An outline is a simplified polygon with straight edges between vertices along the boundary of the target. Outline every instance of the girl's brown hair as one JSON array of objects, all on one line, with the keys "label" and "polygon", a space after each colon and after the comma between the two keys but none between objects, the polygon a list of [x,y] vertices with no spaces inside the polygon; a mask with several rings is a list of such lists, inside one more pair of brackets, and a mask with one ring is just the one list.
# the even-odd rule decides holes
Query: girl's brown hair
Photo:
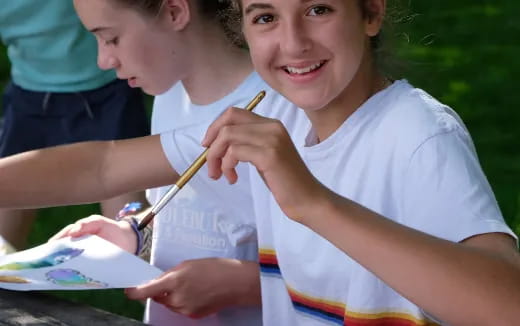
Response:
[{"label": "girl's brown hair", "polygon": [[[202,17],[208,20],[219,24],[230,41],[237,46],[243,46],[244,42],[241,33],[237,33],[237,29],[227,20],[236,14],[233,8],[233,0],[192,0]],[[136,10],[148,16],[153,17],[159,15],[167,0],[111,0],[118,3],[119,5]]]}]

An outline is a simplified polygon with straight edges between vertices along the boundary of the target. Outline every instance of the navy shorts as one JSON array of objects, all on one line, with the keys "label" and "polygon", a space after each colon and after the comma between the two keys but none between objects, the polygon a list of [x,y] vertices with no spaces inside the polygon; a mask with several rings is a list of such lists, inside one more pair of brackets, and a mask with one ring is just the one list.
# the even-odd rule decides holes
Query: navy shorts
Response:
[{"label": "navy shorts", "polygon": [[95,90],[73,93],[52,93],[36,92],[25,90],[13,83],[8,84],[4,92],[3,102],[4,116],[3,126],[0,132],[0,157],[7,156],[30,150],[76,142],[94,140],[110,140],[130,138],[149,135],[150,131],[149,122],[145,109],[143,95],[139,89],[130,88],[124,80],[116,80]]}]

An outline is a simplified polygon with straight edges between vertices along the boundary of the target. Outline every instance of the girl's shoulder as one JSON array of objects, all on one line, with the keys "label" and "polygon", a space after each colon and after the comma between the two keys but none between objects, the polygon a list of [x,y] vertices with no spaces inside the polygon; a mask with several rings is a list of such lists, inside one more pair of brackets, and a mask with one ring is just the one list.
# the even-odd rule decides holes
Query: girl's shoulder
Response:
[{"label": "girl's shoulder", "polygon": [[440,135],[451,135],[461,141],[472,146],[472,140],[463,122],[456,112],[423,90],[412,86],[404,79],[396,82],[386,90],[386,94],[382,94],[379,101],[374,101],[374,107],[370,110],[372,114],[369,123],[372,136],[387,147],[403,154],[403,157],[409,157],[423,144]]},{"label": "girl's shoulder", "polygon": [[451,108],[438,100],[422,89],[413,87],[405,80],[396,81],[395,90],[391,93],[386,101],[388,105],[381,118],[382,123],[393,126],[393,129],[403,134],[403,137],[412,138],[425,139],[433,137],[440,134],[444,134],[452,132],[460,132],[469,136],[467,129],[459,115]]}]

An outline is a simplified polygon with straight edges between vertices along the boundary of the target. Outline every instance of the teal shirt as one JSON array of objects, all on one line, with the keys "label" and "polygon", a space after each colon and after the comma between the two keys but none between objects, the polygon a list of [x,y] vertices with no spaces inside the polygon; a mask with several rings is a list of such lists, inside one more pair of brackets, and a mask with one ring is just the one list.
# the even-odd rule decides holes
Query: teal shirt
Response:
[{"label": "teal shirt", "polygon": [[94,36],[84,28],[76,14],[71,0],[3,0],[0,9],[0,36],[7,49],[7,53],[11,63],[11,78],[18,85],[27,90],[47,92],[72,92],[90,90],[100,87],[115,79],[114,71],[102,71],[97,66],[97,45]]}]

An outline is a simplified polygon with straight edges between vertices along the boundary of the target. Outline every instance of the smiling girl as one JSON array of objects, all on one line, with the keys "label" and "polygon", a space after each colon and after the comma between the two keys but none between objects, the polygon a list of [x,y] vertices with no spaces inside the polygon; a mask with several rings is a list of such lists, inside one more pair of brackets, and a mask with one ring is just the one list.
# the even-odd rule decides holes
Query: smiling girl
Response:
[{"label": "smiling girl", "polygon": [[228,110],[208,129],[203,145],[209,146],[208,167],[210,177],[217,179],[223,175],[231,182],[237,181],[238,175],[234,169],[237,162],[250,162],[257,168],[251,173],[259,239],[264,325],[516,325],[520,306],[520,259],[515,246],[516,237],[504,222],[491,189],[480,167],[469,133],[455,112],[404,80],[392,81],[377,69],[374,49],[385,15],[386,0],[242,0],[238,4],[242,14],[242,24],[255,68],[272,87],[305,111],[312,124],[301,145],[292,143],[284,127],[277,121],[239,110]]},{"label": "smiling girl", "polygon": [[[94,201],[124,192],[172,184],[204,149],[199,143],[208,126],[222,111],[231,106],[243,107],[261,90],[267,90],[267,97],[254,109],[260,113],[279,117],[291,124],[306,118],[295,108],[287,111],[288,102],[271,89],[253,70],[248,52],[235,44],[232,31],[226,29],[222,22],[230,7],[230,1],[204,0],[73,0],[76,10],[85,27],[95,35],[98,42],[98,65],[105,69],[113,69],[133,87],[139,87],[149,94],[157,96],[154,103],[152,131],[163,134],[122,141],[85,143],[29,152],[0,160],[0,206],[13,207],[59,205]],[[242,179],[238,187],[228,185],[225,181],[214,183],[201,171],[155,219],[151,257],[151,263],[166,272],[151,283],[126,291],[130,298],[140,300],[149,299],[145,321],[153,325],[261,325],[258,257],[252,200],[247,179]],[[94,215],[64,229],[56,237],[96,234],[134,253],[139,240],[128,221],[117,222]],[[153,190],[150,197],[153,203],[164,193],[164,189]],[[242,165],[239,170],[247,171],[247,165]]]}]

